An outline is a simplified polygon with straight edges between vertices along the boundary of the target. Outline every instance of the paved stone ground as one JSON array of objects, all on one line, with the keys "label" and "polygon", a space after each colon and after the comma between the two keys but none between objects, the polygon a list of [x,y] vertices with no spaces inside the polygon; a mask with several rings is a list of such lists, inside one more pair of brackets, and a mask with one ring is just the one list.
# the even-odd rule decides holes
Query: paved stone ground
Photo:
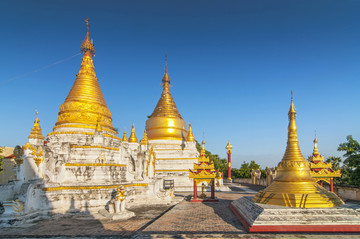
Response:
[{"label": "paved stone ground", "polygon": [[34,225],[28,227],[6,228],[0,228],[0,237],[5,238],[17,237],[18,238],[25,238],[32,237],[39,238],[43,237],[60,238],[76,237],[83,238],[117,238],[122,237],[145,238],[258,238],[262,239],[283,238],[317,238],[321,239],[330,238],[360,238],[360,234],[307,234],[303,233],[291,234],[248,234],[228,207],[231,201],[239,198],[243,196],[250,196],[264,187],[242,184],[241,186],[234,184],[231,186],[232,192],[217,192],[216,196],[221,200],[216,203],[189,203],[190,193],[178,193],[177,198],[184,197],[187,199],[174,206],[147,206],[130,209],[136,213],[136,217],[124,221],[118,220],[114,221],[103,219],[97,215],[92,216],[88,215],[77,215],[65,217],[57,217],[47,220],[41,221]]}]

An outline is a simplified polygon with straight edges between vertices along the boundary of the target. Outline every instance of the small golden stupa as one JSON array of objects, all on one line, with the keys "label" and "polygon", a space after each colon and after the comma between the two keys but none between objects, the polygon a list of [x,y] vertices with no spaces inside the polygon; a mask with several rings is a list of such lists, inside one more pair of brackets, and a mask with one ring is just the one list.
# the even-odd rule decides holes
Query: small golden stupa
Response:
[{"label": "small golden stupa", "polygon": [[38,117],[38,113],[36,110],[36,118],[34,122],[33,127],[31,130],[31,132],[29,136],[27,137],[30,139],[37,139],[44,140],[44,136],[43,136],[39,122],[40,122]]},{"label": "small golden stupa", "polygon": [[128,140],[129,143],[138,143],[137,136],[136,138],[135,132],[135,128],[133,123],[130,136]]},{"label": "small golden stupa", "polygon": [[75,81],[64,103],[60,106],[60,110],[58,114],[58,119],[54,128],[54,131],[65,130],[69,128],[83,128],[88,129],[90,128],[95,129],[99,123],[102,129],[102,130],[111,135],[116,135],[112,122],[111,113],[107,106],[96,75],[92,58],[95,53],[95,49],[89,35],[89,22],[87,18],[86,22],[87,24],[87,31],[86,36],[81,45],[81,52],[83,56],[81,65]]},{"label": "small golden stupa", "polygon": [[147,135],[149,140],[155,140],[159,139],[170,140],[183,140],[187,136],[186,123],[182,118],[170,93],[169,86],[170,88],[170,79],[167,70],[167,64],[165,59],[165,73],[162,80],[163,89],[161,97],[158,102],[153,112],[150,117],[146,122],[146,127]]},{"label": "small golden stupa", "polygon": [[293,101],[292,91],[291,94],[291,102],[290,109],[288,114],[289,118],[288,134],[288,138],[286,150],[282,160],[278,165],[278,173],[273,183],[264,190],[257,193],[253,199],[257,203],[284,206],[288,207],[309,208],[328,208],[338,206],[343,204],[343,201],[335,194],[328,191],[316,183],[316,181],[311,177],[309,164],[303,156],[300,150],[297,136],[296,113]]}]

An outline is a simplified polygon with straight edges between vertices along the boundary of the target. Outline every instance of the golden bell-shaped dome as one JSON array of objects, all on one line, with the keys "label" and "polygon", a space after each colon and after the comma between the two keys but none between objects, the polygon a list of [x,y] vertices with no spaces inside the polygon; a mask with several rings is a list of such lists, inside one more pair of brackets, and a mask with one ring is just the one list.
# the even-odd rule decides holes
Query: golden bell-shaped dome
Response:
[{"label": "golden bell-shaped dome", "polygon": [[257,193],[253,199],[255,202],[259,203],[291,207],[310,208],[327,208],[341,205],[344,202],[335,194],[328,191],[316,183],[315,180],[311,177],[309,164],[303,156],[300,150],[297,136],[296,113],[292,96],[291,97],[291,105],[288,115],[289,115],[288,138],[286,150],[282,160],[278,165],[278,173],[273,183],[264,190]]},{"label": "golden bell-shaped dome", "polygon": [[76,75],[76,79],[64,103],[60,106],[60,110],[58,114],[58,119],[54,128],[54,131],[60,128],[73,127],[81,128],[82,125],[85,128],[89,128],[89,126],[95,129],[99,123],[102,129],[113,135],[116,134],[112,124],[111,112],[107,107],[105,100],[99,85],[98,79],[97,79],[92,58],[95,52],[94,46],[90,39],[89,32],[89,24],[87,19],[87,31],[85,39],[81,45],[81,51],[83,54],[82,62],[78,74]]},{"label": "golden bell-shaped dome", "polygon": [[40,122],[38,118],[38,114],[36,111],[36,118],[34,122],[33,127],[29,136],[27,137],[30,139],[37,139],[44,140],[44,136],[43,136],[39,122]]},{"label": "golden bell-shaped dome", "polygon": [[129,143],[138,143],[138,141],[135,134],[135,128],[133,123],[130,136],[128,140]]},{"label": "golden bell-shaped dome", "polygon": [[165,73],[162,80],[163,88],[162,94],[151,116],[146,122],[146,127],[147,135],[149,140],[159,139],[178,140],[183,140],[187,136],[186,123],[182,118],[170,93],[169,86],[170,88],[170,79],[167,72],[167,67],[165,67]]}]

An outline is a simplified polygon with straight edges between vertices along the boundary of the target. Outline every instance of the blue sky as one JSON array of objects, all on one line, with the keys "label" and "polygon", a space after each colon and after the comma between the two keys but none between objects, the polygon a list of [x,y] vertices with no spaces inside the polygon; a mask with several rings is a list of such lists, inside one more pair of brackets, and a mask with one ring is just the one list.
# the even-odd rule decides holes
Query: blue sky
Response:
[{"label": "blue sky", "polygon": [[168,54],[168,70],[172,85],[171,91],[179,110],[185,121],[191,121],[196,139],[201,141],[204,134],[207,149],[225,158],[227,139],[233,144],[233,167],[239,167],[243,161],[254,160],[264,166],[275,166],[282,158],[286,145],[290,91],[294,90],[294,100],[298,115],[297,122],[301,150],[306,158],[312,152],[314,131],[317,131],[320,154],[341,156],[337,149],[339,143],[345,142],[347,135],[351,134],[360,141],[360,82],[360,2],[323,0],[313,1],[272,1],[263,0],[233,1],[17,1],[0,1],[1,54],[0,59],[0,86],[2,97],[1,106],[0,145],[12,146],[25,143],[33,123],[35,108],[39,111],[40,124],[45,135],[52,131],[60,107],[71,88],[81,63],[81,55],[73,56],[77,54],[86,31],[85,18],[90,17],[90,34],[94,41],[96,52],[94,59],[95,69],[104,95],[113,118],[114,127],[129,131],[134,120],[138,139],[141,138],[147,116],[151,114],[161,94],[161,81],[164,70],[164,53]]}]

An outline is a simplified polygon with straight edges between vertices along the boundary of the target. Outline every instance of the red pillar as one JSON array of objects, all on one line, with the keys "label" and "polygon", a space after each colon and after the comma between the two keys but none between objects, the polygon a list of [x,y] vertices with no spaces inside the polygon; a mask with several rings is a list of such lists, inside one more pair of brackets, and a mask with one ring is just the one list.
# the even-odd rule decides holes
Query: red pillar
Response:
[{"label": "red pillar", "polygon": [[231,152],[232,151],[228,150],[228,180],[231,181]]},{"label": "red pillar", "polygon": [[194,181],[194,199],[197,199],[197,184],[195,178]]},{"label": "red pillar", "polygon": [[334,188],[333,187],[333,178],[331,178],[330,181],[330,190],[332,193]]},{"label": "red pillar", "polygon": [[324,187],[323,186],[323,181],[320,181],[320,186]]},{"label": "red pillar", "polygon": [[215,184],[215,180],[216,179],[212,180],[211,187],[211,199],[215,199],[215,187],[214,182]]}]

